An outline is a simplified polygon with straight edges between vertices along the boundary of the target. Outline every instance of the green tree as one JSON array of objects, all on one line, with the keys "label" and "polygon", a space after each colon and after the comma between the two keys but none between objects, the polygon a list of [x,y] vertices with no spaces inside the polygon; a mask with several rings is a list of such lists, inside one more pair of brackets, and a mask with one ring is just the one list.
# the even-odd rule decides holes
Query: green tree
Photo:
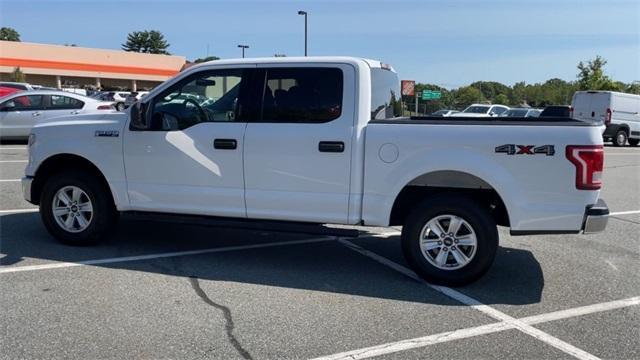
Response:
[{"label": "green tree", "polygon": [[15,29],[8,27],[3,27],[1,28],[0,29],[0,40],[20,42],[20,35]]},{"label": "green tree", "polygon": [[26,82],[26,78],[24,74],[21,70],[20,67],[16,67],[11,74],[11,80],[15,82],[18,82],[22,83]]},{"label": "green tree", "polygon": [[580,61],[577,67],[579,71],[577,76],[578,80],[578,86],[579,90],[619,90],[615,83],[606,75],[604,73],[604,67],[608,62],[600,56],[596,56],[596,58],[585,63]]},{"label": "green tree", "polygon": [[219,60],[220,58],[216,56],[207,56],[209,57],[202,58],[198,58],[193,61],[195,63],[201,63],[215,60]]},{"label": "green tree", "polygon": [[481,103],[487,101],[480,90],[474,87],[470,86],[465,86],[467,87],[462,87],[456,90],[453,95],[453,106],[458,109],[463,109],[471,104],[476,103]]},{"label": "green tree", "polygon": [[509,103],[509,99],[507,95],[503,93],[500,93],[493,98],[492,102],[498,104],[507,104]]},{"label": "green tree", "polygon": [[166,49],[170,46],[164,38],[164,36],[161,32],[154,30],[146,30],[144,31],[135,31],[128,34],[126,42],[122,45],[122,49],[126,51],[145,53],[171,55]]},{"label": "green tree", "polygon": [[624,88],[624,92],[634,94],[636,94],[640,95],[640,82],[636,82],[629,84]]}]

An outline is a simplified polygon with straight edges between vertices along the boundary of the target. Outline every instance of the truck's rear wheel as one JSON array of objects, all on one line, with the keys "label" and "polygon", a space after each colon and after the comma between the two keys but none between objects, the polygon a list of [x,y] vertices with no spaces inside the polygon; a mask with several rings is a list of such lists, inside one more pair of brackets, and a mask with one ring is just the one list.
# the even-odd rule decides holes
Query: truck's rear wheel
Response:
[{"label": "truck's rear wheel", "polygon": [[445,194],[436,196],[425,201],[412,211],[408,217],[402,232],[402,246],[405,257],[416,273],[429,282],[449,286],[461,286],[472,282],[485,274],[493,262],[498,244],[498,234],[495,222],[489,213],[469,198],[453,194]]},{"label": "truck's rear wheel", "polygon": [[55,238],[64,243],[75,245],[88,245],[96,243],[104,237],[115,224],[117,214],[111,198],[109,189],[98,179],[90,173],[82,172],[66,172],[53,174],[43,188],[40,204],[40,214],[47,229]]},{"label": "truck's rear wheel", "polygon": [[621,147],[626,145],[628,137],[626,130],[622,129],[621,129],[617,131],[615,137],[611,140],[613,141],[613,145],[617,147]]},{"label": "truck's rear wheel", "polygon": [[640,144],[640,139],[628,139],[629,144],[632,146],[638,146],[639,142]]}]

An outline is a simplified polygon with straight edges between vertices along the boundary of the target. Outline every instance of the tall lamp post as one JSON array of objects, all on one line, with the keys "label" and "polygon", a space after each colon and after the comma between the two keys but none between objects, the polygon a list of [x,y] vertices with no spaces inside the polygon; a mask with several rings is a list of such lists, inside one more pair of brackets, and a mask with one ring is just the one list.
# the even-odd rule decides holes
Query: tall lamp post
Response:
[{"label": "tall lamp post", "polygon": [[307,37],[307,28],[308,30],[307,21],[307,15],[308,15],[306,11],[298,11],[298,15],[304,15],[304,19],[305,23],[304,24],[304,37],[305,41],[304,52],[304,56],[307,56],[307,46],[308,42]]},{"label": "tall lamp post", "polygon": [[242,58],[245,58],[245,49],[249,48],[249,46],[247,45],[237,45],[237,47],[242,49]]}]

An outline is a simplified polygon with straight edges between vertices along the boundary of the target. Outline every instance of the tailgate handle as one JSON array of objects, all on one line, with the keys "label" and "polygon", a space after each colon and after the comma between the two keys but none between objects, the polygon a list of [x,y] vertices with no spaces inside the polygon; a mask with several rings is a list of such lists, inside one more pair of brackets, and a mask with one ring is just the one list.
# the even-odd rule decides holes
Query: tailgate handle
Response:
[{"label": "tailgate handle", "polygon": [[327,152],[340,153],[344,152],[344,142],[340,141],[321,141],[318,146],[318,150],[321,152]]},{"label": "tailgate handle", "polygon": [[229,150],[233,150],[237,148],[237,141],[234,139],[215,139],[214,142],[214,148],[216,149]]}]

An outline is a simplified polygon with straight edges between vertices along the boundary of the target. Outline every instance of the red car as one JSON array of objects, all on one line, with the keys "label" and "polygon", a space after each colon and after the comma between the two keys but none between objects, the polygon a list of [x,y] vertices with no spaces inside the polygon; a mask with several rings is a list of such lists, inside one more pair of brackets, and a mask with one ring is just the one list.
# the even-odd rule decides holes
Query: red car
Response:
[{"label": "red car", "polygon": [[0,86],[0,98],[13,93],[21,91],[20,89],[16,89],[16,88]]}]

